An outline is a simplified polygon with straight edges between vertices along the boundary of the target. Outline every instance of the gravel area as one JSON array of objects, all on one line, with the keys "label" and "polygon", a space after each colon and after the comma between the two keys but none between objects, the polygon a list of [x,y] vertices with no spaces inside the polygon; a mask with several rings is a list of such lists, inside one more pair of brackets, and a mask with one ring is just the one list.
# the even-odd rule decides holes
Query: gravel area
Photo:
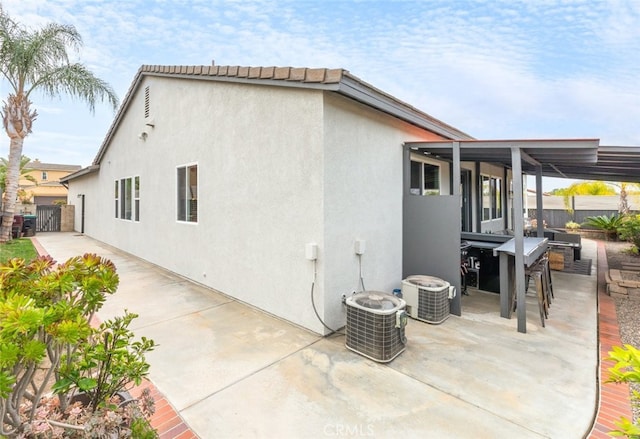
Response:
[{"label": "gravel area", "polygon": [[[635,299],[621,299],[617,298],[615,301],[621,339],[623,344],[629,344],[640,349],[640,300]],[[640,264],[640,256],[628,252],[632,247],[628,242],[607,242],[605,245],[609,269],[621,269],[624,262],[631,263]],[[632,407],[635,421],[640,420],[640,407]],[[630,388],[640,391],[640,383],[633,383]]]}]

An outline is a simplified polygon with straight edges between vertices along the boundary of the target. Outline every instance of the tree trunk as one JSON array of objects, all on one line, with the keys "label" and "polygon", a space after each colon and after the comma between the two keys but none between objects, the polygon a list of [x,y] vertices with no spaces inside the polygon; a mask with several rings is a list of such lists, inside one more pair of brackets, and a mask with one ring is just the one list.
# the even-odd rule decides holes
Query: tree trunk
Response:
[{"label": "tree trunk", "polygon": [[3,206],[2,225],[0,229],[0,243],[4,243],[11,239],[12,227],[16,204],[19,179],[19,170],[20,158],[22,154],[23,142],[23,137],[13,137],[10,142],[9,160],[6,177],[6,186],[3,198]]},{"label": "tree trunk", "polygon": [[12,226],[16,203],[20,174],[20,163],[22,155],[23,143],[24,139],[31,131],[32,122],[38,116],[35,111],[30,111],[30,102],[22,92],[16,95],[10,94],[4,105],[2,112],[4,127],[10,139],[10,147],[6,178],[6,184],[2,208],[2,224],[0,228],[0,243],[5,243],[11,239]]}]

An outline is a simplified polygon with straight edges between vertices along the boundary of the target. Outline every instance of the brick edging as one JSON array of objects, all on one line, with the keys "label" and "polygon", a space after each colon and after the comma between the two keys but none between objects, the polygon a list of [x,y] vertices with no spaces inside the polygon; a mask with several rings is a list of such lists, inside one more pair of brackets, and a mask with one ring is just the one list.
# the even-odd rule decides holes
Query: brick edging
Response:
[{"label": "brick edging", "polygon": [[599,378],[598,382],[599,398],[597,410],[592,430],[587,437],[591,439],[610,439],[611,437],[608,433],[616,428],[615,422],[622,416],[631,419],[632,415],[630,400],[630,386],[626,383],[606,383],[610,375],[608,369],[614,365],[613,361],[607,360],[612,347],[622,345],[616,311],[615,302],[607,293],[606,275],[608,270],[605,245],[604,241],[598,241],[597,266],[598,333],[599,347]]},{"label": "brick edging", "polygon": [[[150,421],[152,427],[156,429],[160,439],[198,439],[198,437],[188,426],[180,415],[161,392],[157,388],[151,381],[146,380],[140,385],[130,390],[131,395],[138,398],[145,388],[149,389],[155,403],[155,412]],[[35,236],[30,238],[39,256],[49,256],[49,254],[39,242]],[[99,321],[95,316],[96,320],[93,324]]]}]

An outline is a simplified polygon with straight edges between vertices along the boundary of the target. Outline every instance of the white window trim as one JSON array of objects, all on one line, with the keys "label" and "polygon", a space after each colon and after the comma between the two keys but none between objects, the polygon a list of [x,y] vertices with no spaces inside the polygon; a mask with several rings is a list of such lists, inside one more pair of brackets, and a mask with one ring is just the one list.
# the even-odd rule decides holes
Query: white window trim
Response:
[{"label": "white window trim", "polygon": [[[115,181],[118,185],[118,191],[117,196],[115,199],[118,204],[118,216],[115,217],[117,220],[136,223],[140,223],[140,221],[135,219],[137,211],[136,208],[135,199],[140,200],[141,196],[135,197],[135,180],[137,177],[140,182],[141,180],[140,175],[134,175],[132,176],[128,176],[117,179]],[[131,218],[129,219],[123,217],[124,211],[121,206],[121,202],[124,195],[122,191],[122,181],[127,179],[131,179]]]},{"label": "white window trim", "polygon": [[[438,195],[442,195],[442,189],[443,185],[442,180],[442,163],[440,162],[416,155],[411,155],[410,162],[417,162],[423,164],[427,164],[438,168]],[[413,195],[426,196],[432,196],[437,194],[431,194],[427,195],[425,192],[424,187],[423,175],[421,175],[421,183],[420,194],[415,194]],[[421,168],[421,173],[424,173],[424,168]]]},{"label": "white window trim", "polygon": [[[200,206],[198,204],[198,215],[196,221],[180,220],[178,218],[177,204],[178,194],[178,183],[176,179],[174,200],[176,200],[175,208],[176,208],[175,216],[177,224],[191,225],[195,226],[199,224],[200,217],[199,210]],[[177,178],[177,170],[183,168],[188,168],[194,166],[198,168],[198,197],[195,199],[199,201],[200,197],[200,167],[198,162],[186,162],[188,163],[181,164],[175,167],[174,178],[178,179]]]},{"label": "white window trim", "polygon": [[[481,172],[480,175],[480,179],[481,187],[480,191],[481,199],[480,197],[481,211],[481,222],[484,223],[490,223],[490,222],[503,220],[504,218],[503,206],[502,206],[504,194],[502,188],[502,182],[503,178],[495,175],[491,173]],[[483,186],[483,177],[488,177],[490,182],[494,178],[498,184],[495,185],[500,194],[500,200],[496,199],[496,209],[499,209],[500,215],[495,217],[492,217],[488,219],[484,219],[484,211],[485,207],[483,201],[484,201]],[[490,206],[490,215],[492,215],[492,206]]]}]

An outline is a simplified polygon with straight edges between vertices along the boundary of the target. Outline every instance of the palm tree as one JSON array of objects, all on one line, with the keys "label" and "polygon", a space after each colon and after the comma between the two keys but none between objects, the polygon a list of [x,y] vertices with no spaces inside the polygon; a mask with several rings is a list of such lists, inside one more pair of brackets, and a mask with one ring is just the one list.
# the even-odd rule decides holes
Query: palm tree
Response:
[{"label": "palm tree", "polygon": [[90,111],[94,112],[97,100],[109,102],[115,111],[118,105],[118,98],[110,85],[95,76],[83,64],[70,62],[67,48],[78,50],[82,44],[82,38],[73,26],[51,23],[40,29],[32,30],[25,28],[10,18],[0,6],[0,71],[10,86],[10,93],[1,110],[5,130],[10,139],[9,157],[6,178],[6,190],[3,197],[2,224],[0,228],[0,243],[7,242],[10,238],[19,180],[19,169],[24,139],[31,131],[33,122],[37,116],[37,112],[31,108],[30,94],[36,90],[51,98],[66,94],[87,101]]},{"label": "palm tree", "polygon": [[574,211],[572,203],[573,197],[577,195],[615,195],[615,189],[614,189],[606,183],[601,181],[584,181],[582,182],[577,182],[570,185],[569,187],[561,189],[557,189],[552,192],[553,195],[564,196],[564,203],[566,211],[573,216]]},{"label": "palm tree", "polygon": [[[32,170],[26,166],[32,161],[28,156],[22,155],[19,165],[19,172],[20,178],[25,179],[37,185],[37,180],[31,175],[27,175]],[[0,194],[4,193],[6,186],[6,178],[7,170],[9,166],[9,160],[3,157],[0,160]]]}]

